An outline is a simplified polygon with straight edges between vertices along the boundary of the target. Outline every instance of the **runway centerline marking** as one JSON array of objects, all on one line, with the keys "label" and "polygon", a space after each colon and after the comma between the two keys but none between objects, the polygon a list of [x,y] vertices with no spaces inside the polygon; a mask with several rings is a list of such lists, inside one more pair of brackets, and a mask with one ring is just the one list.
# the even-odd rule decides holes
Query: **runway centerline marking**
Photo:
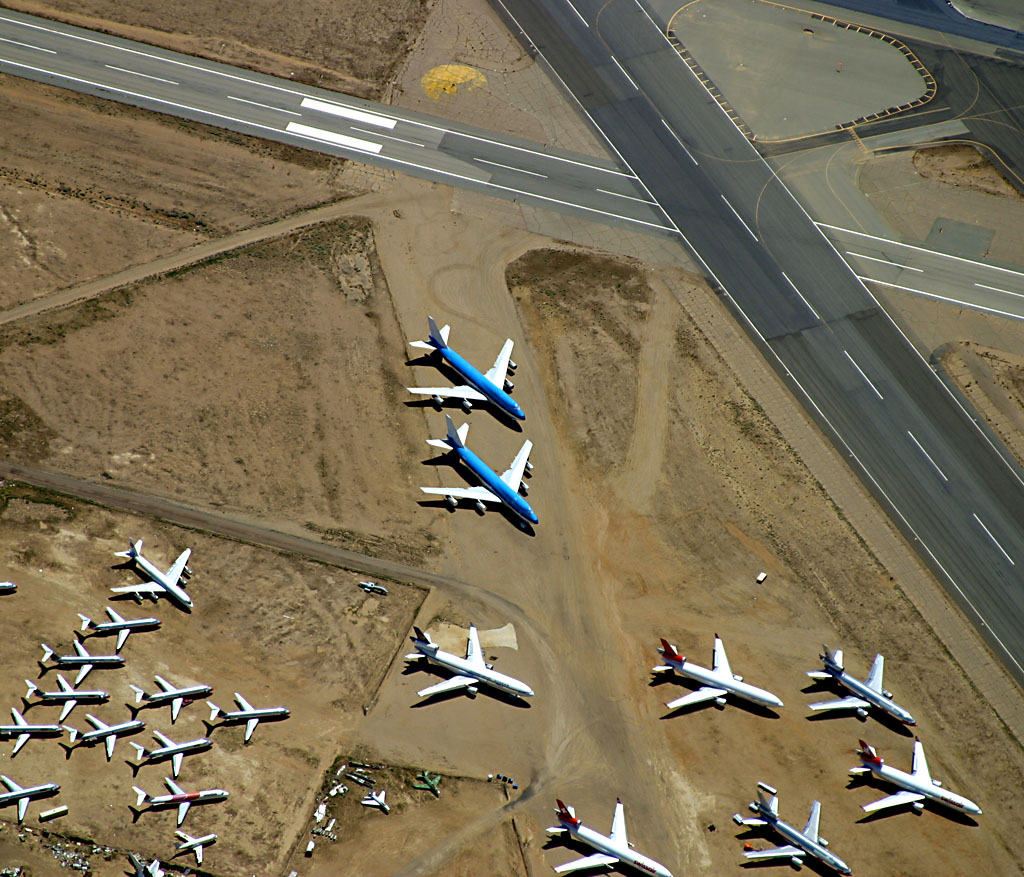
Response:
[{"label": "runway centerline marking", "polygon": [[977,514],[973,512],[973,517],[996,546],[1013,567],[1015,566],[1015,562],[1005,550]]},{"label": "runway centerline marking", "polygon": [[758,236],[754,233],[736,210],[724,195],[721,195],[722,200],[751,236],[756,242],[759,242]]},{"label": "runway centerline marking", "polygon": [[907,430],[907,434],[920,451],[943,479],[943,480],[948,482],[948,478],[942,470],[909,429]]},{"label": "runway centerline marking", "polygon": [[396,128],[397,120],[376,114],[313,98],[305,97],[301,102],[301,107],[345,118],[365,124],[390,130]]},{"label": "runway centerline marking", "polygon": [[784,271],[783,270],[782,275],[787,282],[800,298],[801,300],[812,313],[820,322],[824,322],[813,306],[809,302]]},{"label": "runway centerline marking", "polygon": [[512,171],[526,174],[547,179],[547,175],[500,163],[476,157],[473,159],[478,162],[498,167]]},{"label": "runway centerline marking", "polygon": [[884,400],[884,397],[874,384],[868,377],[858,364],[853,358],[848,351],[844,350],[844,353],[854,367],[864,380],[871,388],[873,390],[880,400]]},{"label": "runway centerline marking", "polygon": [[664,119],[661,119],[662,123],[684,151],[689,159],[692,161],[695,166],[699,166],[699,164],[679,136]]},{"label": "runway centerline marking", "polygon": [[998,292],[1017,297],[1024,298],[1024,294],[1020,293],[975,282],[974,286],[984,289]]},{"label": "runway centerline marking", "polygon": [[570,0],[566,0],[567,3],[580,20],[585,26],[589,28],[589,24],[586,20],[580,13],[575,6]]},{"label": "runway centerline marking", "polygon": [[654,206],[660,206],[657,202],[644,199],[634,196],[615,192],[601,188],[597,188],[594,190],[605,194],[627,199],[632,200],[637,202]]},{"label": "runway centerline marking", "polygon": [[45,48],[26,43],[11,39],[0,37],[0,41],[11,44],[23,47],[50,54],[58,54],[55,50]]},{"label": "runway centerline marking", "polygon": [[294,111],[281,108],[251,100],[229,95],[226,95],[227,99],[248,104],[275,111],[295,116],[300,117],[301,113]]},{"label": "runway centerline marking", "polygon": [[911,266],[893,262],[889,260],[874,257],[863,254],[846,251],[847,255],[888,265],[902,269],[920,273],[924,273],[923,269],[918,268]]},{"label": "runway centerline marking", "polygon": [[636,83],[613,54],[610,57],[623,75],[628,80],[635,90],[639,91],[640,90]]},{"label": "runway centerline marking", "polygon": [[104,67],[121,72],[177,86],[179,82],[172,80],[147,74],[108,64],[105,64]]},{"label": "runway centerline marking", "polygon": [[975,303],[957,299],[897,284],[857,275],[860,280],[894,288],[957,305],[1019,320],[1024,319],[1024,315],[1000,310]]}]

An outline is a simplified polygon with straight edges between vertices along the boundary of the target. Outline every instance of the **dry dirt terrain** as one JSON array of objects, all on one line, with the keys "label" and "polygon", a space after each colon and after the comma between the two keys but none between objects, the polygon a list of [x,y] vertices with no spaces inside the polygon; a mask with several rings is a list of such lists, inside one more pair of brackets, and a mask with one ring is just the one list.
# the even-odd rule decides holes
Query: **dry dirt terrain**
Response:
[{"label": "dry dirt terrain", "polygon": [[935,180],[956,187],[963,187],[988,194],[1009,198],[1018,201],[1024,198],[1006,179],[998,169],[973,146],[965,144],[952,144],[916,150],[913,155],[913,166],[922,177]]},{"label": "dry dirt terrain", "polygon": [[[281,723],[261,723],[247,747],[238,726],[214,729],[212,750],[185,759],[179,780],[186,789],[226,788],[231,796],[223,803],[193,808],[183,826],[193,834],[215,831],[221,838],[208,855],[208,869],[221,874],[278,873],[305,829],[324,770],[335,760],[341,739],[371,697],[424,597],[421,590],[392,583],[387,599],[363,594],[354,575],[254,548],[8,486],[0,496],[0,579],[17,581],[20,591],[4,599],[0,636],[0,662],[8,671],[0,682],[4,705],[18,704],[26,689],[22,679],[39,677],[40,641],[66,654],[78,611],[101,620],[104,605],[115,605],[124,616],[154,615],[163,621],[160,631],[133,634],[121,652],[128,658],[125,669],[92,671],[82,687],[109,691],[109,704],[76,707],[66,724],[83,729],[88,711],[111,723],[129,718],[124,703],[134,701],[129,682],[152,692],[156,673],[180,685],[204,682],[214,687],[213,701],[231,709],[232,692],[239,691],[256,706],[288,705],[292,717]],[[122,738],[108,766],[100,749],[77,749],[67,758],[54,740],[31,740],[12,762],[5,742],[3,771],[25,784],[52,780],[62,784],[59,798],[32,803],[26,825],[37,825],[36,813],[58,803],[68,805],[70,814],[45,827],[56,832],[167,858],[175,822],[171,813],[145,813],[132,824],[133,782],[157,795],[169,765],[143,766],[134,780],[126,763],[136,753]],[[109,588],[139,581],[133,572],[112,567],[130,538],[144,538],[146,555],[167,567],[182,548],[192,546],[194,612],[187,615],[164,602],[137,607],[131,600],[112,602]],[[204,736],[208,711],[202,702],[186,707],[172,727],[168,708],[140,711],[147,729],[129,739],[151,747],[150,729],[160,729],[178,741]],[[0,862],[7,866],[23,863],[14,826],[0,832]],[[60,873],[53,856],[31,854],[32,874]],[[56,721],[56,708],[37,705],[26,712],[29,721]],[[91,637],[86,644],[95,654],[109,654],[111,639]],[[48,690],[56,687],[56,671],[49,671],[38,684]],[[122,873],[98,864],[97,875]],[[32,859],[49,860],[48,869]]]}]

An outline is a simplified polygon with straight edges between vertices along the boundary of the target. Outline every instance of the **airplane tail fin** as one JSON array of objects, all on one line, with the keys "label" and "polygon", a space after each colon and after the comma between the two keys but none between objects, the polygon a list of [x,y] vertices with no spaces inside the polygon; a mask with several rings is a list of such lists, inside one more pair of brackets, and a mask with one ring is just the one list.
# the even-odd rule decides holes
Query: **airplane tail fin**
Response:
[{"label": "airplane tail fin", "polygon": [[137,750],[139,760],[143,759],[149,755],[149,751],[144,747],[140,744],[133,741],[129,741],[129,745],[130,745]]},{"label": "airplane tail fin", "polygon": [[215,722],[223,713],[222,709],[214,703],[207,701],[207,704],[210,709],[210,716],[209,723]]},{"label": "airplane tail fin", "polygon": [[133,786],[133,790],[137,793],[137,802],[136,807],[141,807],[144,802],[149,798],[148,794],[143,790],[137,786]]},{"label": "airplane tail fin", "polygon": [[665,638],[661,638],[662,647],[661,654],[667,659],[671,660],[684,661],[685,657],[678,653],[674,645],[670,644]]},{"label": "airplane tail fin", "polygon": [[428,644],[433,644],[429,634],[424,631],[417,626],[414,626],[415,639]]},{"label": "airplane tail fin", "polygon": [[43,656],[40,663],[44,663],[50,659],[54,654],[53,650],[46,644],[42,642],[41,646],[43,650]]},{"label": "airplane tail fin", "polygon": [[120,552],[115,552],[115,556],[128,558],[129,559],[134,559],[142,552],[143,540],[139,540],[132,544],[130,543],[129,547],[126,551]]},{"label": "airplane tail fin", "polygon": [[455,448],[464,448],[469,427],[469,423],[464,423],[460,428],[456,429],[452,421],[450,416],[446,414],[446,438],[440,439],[428,439],[427,444],[440,448],[446,451]]},{"label": "airplane tail fin", "polygon": [[448,346],[448,338],[450,331],[450,325],[447,324],[439,329],[433,317],[428,315],[428,324],[430,331],[430,337],[436,344],[439,348]]},{"label": "airplane tail fin", "polygon": [[135,702],[140,704],[145,694],[144,690],[137,686],[130,684],[129,687],[134,691],[136,696]]},{"label": "airplane tail fin", "polygon": [[22,699],[27,702],[30,697],[39,690],[38,686],[34,682],[30,680],[25,680],[27,687],[27,691],[25,697]]},{"label": "airplane tail fin", "polygon": [[823,644],[823,654],[820,656],[823,661],[827,661],[835,665],[841,672],[843,669],[843,662],[844,654],[842,649],[830,650],[828,646]]},{"label": "airplane tail fin", "polygon": [[880,765],[885,762],[877,754],[876,750],[862,739],[858,741],[861,748],[857,750],[857,755],[866,761],[874,762]]},{"label": "airplane tail fin", "polygon": [[79,734],[78,730],[70,726],[64,725],[64,729],[68,731],[69,737],[69,743],[74,744]]},{"label": "airplane tail fin", "polygon": [[79,613],[78,616],[82,621],[81,631],[88,631],[91,626],[91,619],[83,614]]}]

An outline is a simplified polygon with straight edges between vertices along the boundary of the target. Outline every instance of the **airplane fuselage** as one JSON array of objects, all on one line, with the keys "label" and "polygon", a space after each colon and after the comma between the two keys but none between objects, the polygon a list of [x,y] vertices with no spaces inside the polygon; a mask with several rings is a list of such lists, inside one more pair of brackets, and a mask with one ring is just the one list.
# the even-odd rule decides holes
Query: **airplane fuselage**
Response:
[{"label": "airplane fuselage", "polygon": [[855,695],[907,725],[916,725],[916,721],[910,712],[903,708],[887,697],[871,688],[865,682],[854,677],[826,661],[824,665],[827,672],[842,686]]},{"label": "airplane fuselage", "polygon": [[657,877],[672,877],[671,872],[661,864],[650,858],[636,852],[626,845],[620,845],[612,842],[611,838],[593,830],[582,824],[576,825],[559,819],[560,824],[571,837],[603,854],[616,858],[619,862],[633,867],[645,873],[657,875]]},{"label": "airplane fuselage", "polygon": [[94,667],[113,666],[124,666],[125,658],[119,655],[101,656],[90,656],[68,655],[63,656],[53,655],[51,659],[54,667],[65,668],[79,668],[86,665],[90,665]]},{"label": "airplane fuselage", "polygon": [[850,867],[839,857],[833,853],[820,843],[813,840],[797,828],[778,818],[768,808],[758,807],[758,813],[777,834],[793,845],[840,873],[848,875],[852,873]]},{"label": "airplane fuselage", "polygon": [[79,690],[66,692],[62,691],[45,692],[36,690],[35,695],[38,699],[35,703],[63,703],[72,700],[82,702],[106,702],[109,698],[109,693],[102,691],[83,691]]},{"label": "airplane fuselage", "polygon": [[736,679],[732,676],[724,677],[715,673],[707,668],[696,665],[688,661],[681,661],[665,658],[666,665],[670,666],[679,675],[689,678],[708,686],[723,689],[732,694],[754,703],[769,707],[782,707],[782,701],[772,693]]},{"label": "airplane fuselage", "polygon": [[213,693],[213,687],[206,685],[199,685],[168,691],[158,691],[151,694],[144,694],[142,700],[150,704],[157,705],[166,704],[180,698],[187,704]]},{"label": "airplane fuselage", "polygon": [[38,735],[63,734],[63,727],[59,724],[28,724],[20,725],[16,724],[14,725],[4,725],[0,726],[0,734],[6,737],[10,737],[24,735]]},{"label": "airplane fuselage", "polygon": [[145,723],[140,720],[130,720],[125,722],[109,726],[105,728],[88,731],[81,733],[78,737],[78,741],[83,745],[93,745],[111,736],[118,736],[135,732],[144,729]]},{"label": "airplane fuselage", "polygon": [[288,718],[290,715],[290,709],[283,707],[275,707],[271,708],[264,708],[249,710],[243,710],[227,711],[220,715],[219,720],[223,722],[241,722],[255,719]]},{"label": "airplane fuselage", "polygon": [[923,781],[908,773],[883,763],[879,765],[867,759],[861,758],[863,766],[880,779],[887,781],[903,789],[920,794],[927,798],[956,810],[974,815],[982,815],[982,809],[968,799],[947,790],[929,781]]},{"label": "airplane fuselage", "polygon": [[[501,388],[491,383],[484,374],[458,353],[449,346],[436,348],[443,359],[471,386],[486,397],[493,404],[507,414],[521,420],[525,420],[525,414],[515,400]],[[505,379],[503,374],[499,380]]]},{"label": "airplane fuselage", "polygon": [[141,554],[137,554],[133,559],[138,568],[153,582],[161,586],[171,598],[187,609],[193,608],[193,601],[179,583],[170,581],[164,572],[154,565]]},{"label": "airplane fuselage", "polygon": [[57,793],[60,789],[59,784],[53,783],[48,783],[24,788],[14,791],[0,792],[0,806],[5,806],[25,798],[32,798],[45,796]]},{"label": "airplane fuselage", "polygon": [[218,801],[226,799],[229,795],[228,791],[220,789],[210,789],[200,791],[175,794],[162,795],[149,798],[145,803],[153,809],[176,806],[185,803],[193,804]]},{"label": "airplane fuselage", "polygon": [[473,473],[483,486],[493,493],[515,514],[524,521],[534,525],[538,523],[538,517],[530,505],[521,497],[517,491],[513,490],[477,455],[467,447],[455,447],[454,451],[458,457]]},{"label": "airplane fuselage", "polygon": [[519,697],[529,697],[534,695],[533,690],[522,682],[492,669],[487,669],[483,671],[468,660],[453,654],[429,648],[424,648],[424,644],[417,642],[416,646],[418,652],[430,662],[453,671],[457,674],[477,679],[481,682],[497,689]]},{"label": "airplane fuselage", "polygon": [[197,738],[197,739],[177,744],[162,746],[149,751],[145,754],[144,758],[148,761],[154,761],[165,760],[172,757],[177,754],[181,754],[199,751],[212,747],[212,740],[205,738]]},{"label": "airplane fuselage", "polygon": [[98,635],[103,634],[110,634],[117,633],[123,630],[136,630],[146,628],[153,628],[161,626],[161,620],[154,618],[140,618],[136,619],[126,619],[122,621],[91,622],[87,628]]}]

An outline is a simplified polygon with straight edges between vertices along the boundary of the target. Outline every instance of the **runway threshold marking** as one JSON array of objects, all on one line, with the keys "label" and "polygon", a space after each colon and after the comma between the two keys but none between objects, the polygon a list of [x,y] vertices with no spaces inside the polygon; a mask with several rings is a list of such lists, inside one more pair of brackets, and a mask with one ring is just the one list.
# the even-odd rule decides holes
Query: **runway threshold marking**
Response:
[{"label": "runway threshold marking", "polygon": [[948,478],[942,470],[909,429],[907,431],[907,435],[942,478],[943,480],[948,482]]},{"label": "runway threshold marking", "polygon": [[783,270],[782,276],[796,293],[804,304],[820,322],[824,322],[813,306],[810,303],[784,271]]},{"label": "runway threshold marking", "polygon": [[109,64],[103,65],[108,69],[114,70],[136,76],[177,86],[180,82],[135,71]]},{"label": "runway threshold marking", "polygon": [[671,126],[663,119],[661,119],[662,123],[684,151],[689,159],[692,161],[695,166],[699,166],[699,164],[681,139]]},{"label": "runway threshold marking", "polygon": [[301,113],[250,100],[230,95],[226,95],[227,99],[279,112],[299,117],[301,117]]},{"label": "runway threshold marking", "polygon": [[858,258],[885,264],[905,270],[913,271],[919,273],[924,273],[922,269],[911,266],[893,262],[889,260],[883,259],[849,251],[845,251],[847,255]]},{"label": "runway threshold marking", "polygon": [[1015,562],[1005,550],[977,514],[973,513],[974,518],[990,539],[996,546],[1012,566],[1015,566]]},{"label": "runway threshold marking", "polygon": [[289,122],[285,131],[296,135],[361,151],[379,154],[383,145],[298,123]]},{"label": "runway threshold marking", "polygon": [[736,210],[724,195],[721,195],[722,200],[755,241],[759,242],[758,236],[754,233]]},{"label": "runway threshold marking", "polygon": [[53,50],[14,40],[0,37],[0,41],[11,44],[23,47],[50,54],[57,54],[56,50]]},{"label": "runway threshold marking", "polygon": [[397,121],[394,119],[325,101],[306,97],[301,102],[300,107],[345,118],[362,123],[391,130],[396,127]]},{"label": "runway threshold marking", "polygon": [[874,384],[868,377],[859,365],[853,358],[848,351],[844,350],[844,353],[854,367],[863,379],[871,388],[873,390],[880,400],[884,400],[884,397]]}]

